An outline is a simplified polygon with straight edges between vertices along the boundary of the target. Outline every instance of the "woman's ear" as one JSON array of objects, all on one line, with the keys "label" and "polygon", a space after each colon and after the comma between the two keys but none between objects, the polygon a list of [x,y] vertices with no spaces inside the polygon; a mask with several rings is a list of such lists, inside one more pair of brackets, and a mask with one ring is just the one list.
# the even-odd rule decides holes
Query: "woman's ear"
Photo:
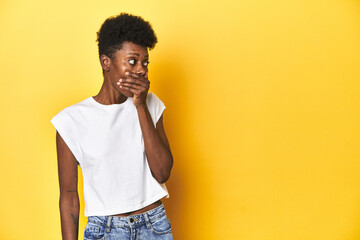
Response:
[{"label": "woman's ear", "polygon": [[107,56],[104,54],[103,53],[100,57],[100,62],[102,67],[104,71],[110,71],[110,69],[111,59]]}]

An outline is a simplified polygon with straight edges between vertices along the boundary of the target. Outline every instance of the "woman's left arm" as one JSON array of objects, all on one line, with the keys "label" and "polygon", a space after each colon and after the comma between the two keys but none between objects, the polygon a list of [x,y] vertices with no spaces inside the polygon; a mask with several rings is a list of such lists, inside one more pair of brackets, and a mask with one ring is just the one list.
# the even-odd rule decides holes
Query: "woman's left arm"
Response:
[{"label": "woman's left arm", "polygon": [[160,118],[156,124],[156,129],[153,123],[152,119],[146,104],[137,106],[137,110],[142,131],[144,140],[145,149],[150,169],[154,177],[159,183],[163,183],[167,181],[170,175],[171,170],[173,165],[173,159],[170,148],[168,140],[164,130],[163,121],[163,114]]},{"label": "woman's left arm", "polygon": [[165,183],[169,178],[173,163],[173,159],[168,140],[166,136],[163,124],[163,114],[156,124],[156,129],[148,109],[146,102],[150,82],[147,78],[147,74],[143,76],[129,72],[124,73],[127,77],[120,79],[118,83],[119,87],[133,94],[133,102],[136,107],[141,128],[143,136],[147,160],[153,176],[159,183]]}]

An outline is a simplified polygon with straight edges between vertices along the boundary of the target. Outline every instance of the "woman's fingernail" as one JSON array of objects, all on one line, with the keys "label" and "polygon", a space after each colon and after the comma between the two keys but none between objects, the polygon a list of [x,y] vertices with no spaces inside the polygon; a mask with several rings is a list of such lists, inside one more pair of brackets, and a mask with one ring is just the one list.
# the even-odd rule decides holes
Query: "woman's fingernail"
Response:
[{"label": "woman's fingernail", "polygon": [[122,82],[122,79],[119,79],[119,82]]},{"label": "woman's fingernail", "polygon": [[125,75],[129,75],[129,72],[125,72]]},{"label": "woman's fingernail", "polygon": [[117,85],[120,85],[120,82],[117,82]]}]

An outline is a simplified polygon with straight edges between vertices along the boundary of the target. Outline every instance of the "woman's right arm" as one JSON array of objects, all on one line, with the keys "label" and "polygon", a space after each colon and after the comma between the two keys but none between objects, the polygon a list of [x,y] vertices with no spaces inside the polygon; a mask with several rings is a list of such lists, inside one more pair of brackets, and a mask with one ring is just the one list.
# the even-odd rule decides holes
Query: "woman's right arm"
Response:
[{"label": "woman's right arm", "polygon": [[78,239],[78,227],[80,203],[77,189],[78,177],[78,164],[73,154],[68,147],[58,132],[56,132],[57,160],[58,158],[58,172],[60,191],[60,197],[59,202],[61,222],[62,240],[73,240]]}]

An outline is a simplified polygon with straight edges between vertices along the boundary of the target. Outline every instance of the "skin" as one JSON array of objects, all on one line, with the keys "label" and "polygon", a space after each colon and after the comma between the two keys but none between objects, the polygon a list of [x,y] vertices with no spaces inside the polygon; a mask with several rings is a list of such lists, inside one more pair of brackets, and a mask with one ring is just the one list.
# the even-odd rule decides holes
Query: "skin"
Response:
[{"label": "skin", "polygon": [[[124,42],[122,48],[116,52],[115,58],[110,58],[104,54],[99,57],[104,74],[104,79],[103,84],[98,94],[92,97],[100,103],[105,105],[114,104],[120,104],[126,101],[127,97],[133,97],[133,103],[136,107],[144,141],[145,149],[149,166],[153,177],[160,183],[164,183],[169,179],[171,170],[173,165],[173,158],[163,124],[163,116],[161,116],[155,127],[146,104],[146,100],[150,84],[148,77],[148,71],[147,64],[149,57],[147,48],[130,42]],[[60,210],[62,235],[64,240],[78,239],[78,223],[80,206],[77,186],[78,182],[78,164],[74,156],[57,131],[56,138],[58,165],[58,170],[60,190],[60,198],[59,202]],[[141,209],[131,212],[113,215],[114,216],[127,216],[141,213],[157,207],[161,204],[161,200],[159,200]]]}]

